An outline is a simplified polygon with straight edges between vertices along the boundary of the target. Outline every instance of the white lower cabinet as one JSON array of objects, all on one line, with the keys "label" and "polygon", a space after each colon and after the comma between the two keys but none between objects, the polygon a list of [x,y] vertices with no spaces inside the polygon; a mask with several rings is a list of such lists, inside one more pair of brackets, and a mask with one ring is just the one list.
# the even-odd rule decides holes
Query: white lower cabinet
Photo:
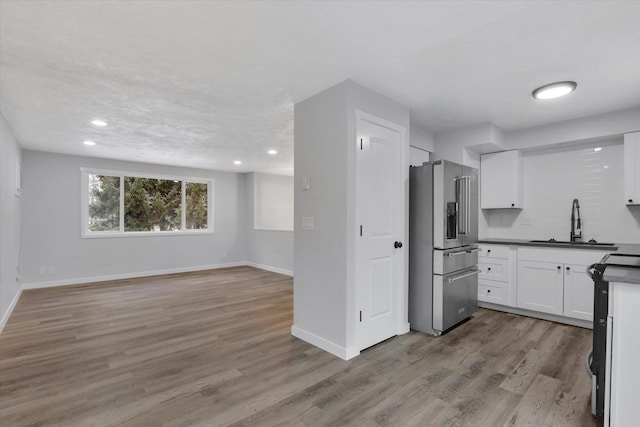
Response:
[{"label": "white lower cabinet", "polygon": [[553,263],[532,261],[518,261],[517,296],[517,307],[552,314],[563,315],[563,277],[562,265]]},{"label": "white lower cabinet", "polygon": [[481,243],[478,261],[478,299],[479,303],[492,303],[486,307],[535,316],[534,311],[545,315],[552,315],[555,320],[587,327],[593,319],[593,305],[594,283],[586,272],[587,266],[597,262],[610,251],[534,247],[530,246],[501,245]]},{"label": "white lower cabinet", "polygon": [[564,264],[564,307],[563,314],[569,317],[591,321],[593,320],[594,299],[594,285],[593,281],[586,273],[587,265],[571,264]]},{"label": "white lower cabinet", "polygon": [[511,306],[515,305],[515,281],[511,271],[516,271],[512,264],[515,265],[516,255],[516,249],[508,246],[500,245],[493,245],[481,244],[478,260],[478,268],[480,272],[478,276],[478,302],[485,302],[507,306]]},{"label": "white lower cabinet", "polygon": [[593,305],[594,283],[586,272],[588,265],[598,262],[607,252],[592,250],[525,248],[518,248],[517,307],[530,310],[562,316],[568,318],[589,321],[593,321]]},{"label": "white lower cabinet", "polygon": [[593,320],[593,281],[586,273],[587,265],[554,263],[530,261],[520,261],[518,269],[518,307],[547,313],[560,315],[583,320]]}]

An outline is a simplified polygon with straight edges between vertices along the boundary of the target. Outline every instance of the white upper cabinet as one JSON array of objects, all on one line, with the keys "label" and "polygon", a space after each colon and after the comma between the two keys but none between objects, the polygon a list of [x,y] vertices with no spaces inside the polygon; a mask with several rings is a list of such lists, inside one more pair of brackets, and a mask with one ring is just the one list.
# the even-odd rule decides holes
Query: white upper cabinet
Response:
[{"label": "white upper cabinet", "polygon": [[640,132],[624,134],[624,200],[627,205],[640,205]]},{"label": "white upper cabinet", "polygon": [[482,155],[480,171],[481,177],[481,209],[493,209],[510,208],[522,209],[522,155],[520,151],[516,150],[506,151]]}]

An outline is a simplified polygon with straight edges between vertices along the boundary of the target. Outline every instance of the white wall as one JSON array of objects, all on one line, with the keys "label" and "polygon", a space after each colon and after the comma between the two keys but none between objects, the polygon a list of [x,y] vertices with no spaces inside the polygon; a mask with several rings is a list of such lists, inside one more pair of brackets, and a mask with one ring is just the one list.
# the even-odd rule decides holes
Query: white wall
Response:
[{"label": "white wall", "polygon": [[[640,130],[640,108],[633,108],[604,114],[505,132],[492,123],[485,123],[435,134],[433,160],[444,159],[479,168],[481,153],[518,149],[526,151],[524,184],[525,206],[523,211],[480,211],[479,217],[480,237],[538,239],[553,238],[567,240],[569,227],[570,203],[576,197],[586,200],[591,185],[597,180],[597,175],[589,175],[590,167],[575,160],[581,156],[575,152],[583,148],[592,148],[600,144],[610,144],[619,145],[623,134]],[[602,181],[611,187],[609,192],[602,196],[603,207],[599,215],[600,225],[590,222],[585,232],[594,234],[595,240],[637,243],[638,212],[632,208],[627,208],[618,201],[614,205],[606,204],[614,199],[613,193],[622,192],[622,159],[618,156],[602,176]],[[545,163],[556,167],[543,175],[540,171],[544,164],[535,172],[536,158],[543,159]],[[615,149],[602,153],[602,156],[616,155]],[[617,227],[628,227],[628,234]],[[548,176],[555,176],[555,181],[548,181]],[[566,206],[561,213],[557,213],[561,206]],[[572,193],[585,194],[582,198]],[[584,214],[588,215],[588,208],[584,208]],[[549,193],[541,194],[542,189]],[[548,211],[543,210],[548,205]]]},{"label": "white wall", "polygon": [[[116,276],[129,276],[160,272],[181,271],[225,265],[243,264],[246,259],[245,216],[245,198],[243,177],[239,174],[63,155],[23,150],[23,282],[44,282],[55,284],[95,280]],[[214,180],[214,234],[200,235],[93,238],[81,239],[80,234],[81,167],[95,168],[170,175],[210,178]],[[53,268],[55,274],[39,275],[40,266]]]},{"label": "white wall", "polygon": [[[357,317],[355,277],[355,183],[356,109],[384,118],[409,129],[409,114],[408,109],[351,81],[345,81],[295,105],[294,116],[295,165],[294,202],[295,251],[294,262],[294,324],[291,333],[346,359],[356,354],[356,321]],[[301,230],[301,217],[314,217],[314,230]],[[311,190],[302,190],[302,177],[310,177]]]},{"label": "white wall", "polygon": [[[594,237],[599,242],[640,243],[640,208],[625,206],[623,198],[623,138],[618,138],[611,140],[565,147],[524,152],[523,156],[524,180],[524,210],[481,210],[486,223],[486,229],[480,231],[482,237],[525,239],[546,239],[569,240],[571,203],[574,198],[578,198],[581,206],[582,232],[585,242]],[[594,147],[602,147],[601,151],[595,152]]]},{"label": "white wall", "polygon": [[[293,268],[294,246],[293,248],[294,235],[293,231],[289,231],[259,230],[254,227],[254,195],[255,173],[244,174],[246,199],[245,203],[246,209],[246,239],[247,260],[249,264],[257,267],[289,275],[293,275]],[[293,177],[289,176],[278,176],[279,178],[288,182],[293,186]]]},{"label": "white wall", "polygon": [[17,301],[20,291],[20,283],[16,280],[19,274],[19,264],[21,221],[21,212],[22,200],[16,189],[17,174],[16,165],[21,160],[21,150],[10,129],[3,114],[0,111],[0,320],[0,331],[4,325],[13,306]]},{"label": "white wall", "polygon": [[492,123],[483,123],[446,132],[438,133],[434,136],[434,152],[432,158],[434,160],[447,160],[479,169],[480,153],[489,152],[500,151],[504,148],[503,134],[502,130]]},{"label": "white wall", "polygon": [[417,125],[412,123],[410,126],[410,141],[409,145],[411,146],[425,151],[432,152],[434,151],[434,135],[430,132],[423,128]]},{"label": "white wall", "polygon": [[[294,327],[339,348],[346,349],[347,225],[347,166],[349,157],[346,145],[347,131],[347,98],[345,82],[294,105],[294,248]],[[302,217],[314,217],[314,230],[301,230],[300,223]],[[301,190],[303,176],[310,179],[311,189],[306,191]]]},{"label": "white wall", "polygon": [[534,147],[542,147],[565,143],[572,143],[578,141],[600,140],[614,137],[640,130],[640,107],[591,116],[507,132],[505,135],[506,149],[526,149]]}]

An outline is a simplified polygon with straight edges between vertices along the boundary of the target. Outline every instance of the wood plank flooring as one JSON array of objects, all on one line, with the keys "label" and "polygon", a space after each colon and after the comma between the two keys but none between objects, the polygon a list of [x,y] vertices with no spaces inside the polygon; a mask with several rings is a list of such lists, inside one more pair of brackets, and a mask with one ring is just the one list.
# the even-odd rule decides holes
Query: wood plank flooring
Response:
[{"label": "wood plank flooring", "polygon": [[291,336],[292,312],[292,278],[248,267],[25,291],[0,337],[0,426],[190,426],[503,426],[601,426],[590,414],[590,382],[581,363],[591,341],[591,330],[482,309],[469,321],[439,338],[413,332],[378,344],[351,361],[343,361]]}]

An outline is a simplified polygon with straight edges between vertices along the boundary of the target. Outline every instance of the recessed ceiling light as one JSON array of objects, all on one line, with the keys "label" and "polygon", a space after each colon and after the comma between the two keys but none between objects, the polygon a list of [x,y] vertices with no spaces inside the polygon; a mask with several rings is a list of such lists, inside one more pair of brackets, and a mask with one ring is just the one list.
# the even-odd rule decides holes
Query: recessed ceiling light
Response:
[{"label": "recessed ceiling light", "polygon": [[558,82],[546,85],[538,88],[533,91],[532,94],[533,98],[544,100],[557,98],[568,94],[574,91],[577,86],[576,82],[570,81],[565,81],[561,82]]},{"label": "recessed ceiling light", "polygon": [[91,123],[95,126],[99,127],[103,127],[107,126],[107,123],[104,121],[99,119],[96,119],[91,121]]},{"label": "recessed ceiling light", "polygon": [[233,163],[236,165],[240,165],[243,163],[239,160],[235,160]]},{"label": "recessed ceiling light", "polygon": [[268,154],[273,155],[279,154],[278,153],[278,151],[274,149],[270,149],[269,151],[268,149]]},{"label": "recessed ceiling light", "polygon": [[94,146],[97,144],[94,142],[89,140],[85,140],[83,143],[88,146]]},{"label": "recessed ceiling light", "polygon": [[603,168],[606,169],[608,168],[608,165],[604,165]]},{"label": "recessed ceiling light", "polygon": [[594,152],[598,152],[602,150],[602,147],[595,147],[594,150]]}]

